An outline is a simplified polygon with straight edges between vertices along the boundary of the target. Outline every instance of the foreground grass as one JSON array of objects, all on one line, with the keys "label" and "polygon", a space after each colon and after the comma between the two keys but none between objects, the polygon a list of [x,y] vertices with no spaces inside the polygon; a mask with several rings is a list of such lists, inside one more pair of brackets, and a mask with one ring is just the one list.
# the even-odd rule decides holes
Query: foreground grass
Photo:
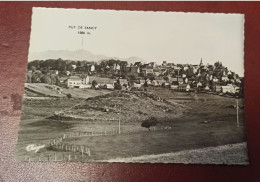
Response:
[{"label": "foreground grass", "polygon": [[179,151],[183,150],[194,149],[210,146],[217,146],[227,144],[240,142],[245,141],[244,132],[243,133],[244,127],[237,128],[236,124],[232,123],[218,122],[209,124],[199,123],[183,123],[179,122],[174,124],[172,130],[164,130],[145,132],[140,132],[117,135],[109,136],[100,136],[76,138],[66,140],[67,143],[79,145],[84,144],[90,148],[92,152],[92,159],[97,160],[102,160],[120,157],[125,157],[166,153]]},{"label": "foreground grass", "polygon": [[246,143],[239,143],[237,144],[233,144],[225,145],[214,147],[210,147],[192,150],[186,150],[178,152],[154,155],[145,155],[136,157],[111,159],[102,161],[100,162],[124,162],[131,163],[135,162],[148,163],[173,163],[196,164],[221,164],[244,165],[248,165],[247,150]]},{"label": "foreground grass", "polygon": [[[235,103],[235,99],[222,97],[216,95],[202,94],[191,95],[191,93],[172,93],[168,90],[164,90],[159,92],[173,102],[177,99],[178,101],[183,103],[189,108],[184,115],[174,118],[161,118],[164,124],[172,127],[172,130],[168,130],[145,132],[140,132],[110,136],[106,136],[84,137],[66,141],[72,144],[87,145],[91,150],[91,157],[83,159],[83,161],[96,161],[114,159],[119,157],[122,158],[136,157],[146,155],[156,155],[194,149],[244,142],[246,141],[245,132],[244,112],[243,109],[239,109],[240,127],[238,128],[236,122],[236,109],[226,107]],[[48,116],[58,110],[65,110],[81,102],[81,99],[73,99],[71,100],[53,100],[25,102],[23,106],[23,116],[19,132],[19,137],[17,147],[16,158],[23,161],[26,156],[34,155],[25,151],[25,147],[29,144],[48,144],[51,139],[62,136],[65,132],[92,131],[100,131],[117,129],[117,123],[112,121],[111,122],[101,121],[86,121],[79,124],[76,120],[68,121],[63,121],[44,119]],[[140,121],[130,123],[122,121],[121,123],[122,129],[136,128],[140,127]],[[47,148],[39,154],[46,154],[55,152]],[[238,152],[241,155],[245,156],[243,150],[235,149],[234,152]],[[213,163],[218,162],[209,159],[207,163]],[[243,100],[239,99],[239,105],[243,105]],[[61,155],[65,152],[55,151]],[[107,118],[111,117],[108,113]],[[135,104],[130,107],[136,107]],[[220,158],[220,163],[223,162]],[[197,99],[190,99],[192,97]],[[238,158],[238,162],[241,160]]]}]

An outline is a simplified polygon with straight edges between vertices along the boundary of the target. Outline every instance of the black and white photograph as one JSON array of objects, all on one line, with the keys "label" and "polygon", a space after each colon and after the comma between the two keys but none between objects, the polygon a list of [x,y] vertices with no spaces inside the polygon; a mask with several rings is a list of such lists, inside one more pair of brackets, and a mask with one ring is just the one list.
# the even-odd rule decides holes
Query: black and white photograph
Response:
[{"label": "black and white photograph", "polygon": [[168,163],[249,165],[247,149],[244,104],[244,14],[236,14],[185,12],[142,11],[46,8],[33,7],[28,62],[24,87],[22,111],[15,154],[16,161],[63,162],[110,162],[133,163]]}]

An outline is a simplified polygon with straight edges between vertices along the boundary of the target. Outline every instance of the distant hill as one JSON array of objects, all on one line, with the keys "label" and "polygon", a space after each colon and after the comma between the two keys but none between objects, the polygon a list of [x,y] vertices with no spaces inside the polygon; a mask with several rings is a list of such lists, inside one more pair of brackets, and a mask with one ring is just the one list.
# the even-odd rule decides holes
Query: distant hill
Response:
[{"label": "distant hill", "polygon": [[127,61],[129,64],[132,63],[139,62],[137,61],[145,62],[145,60],[141,58],[137,57],[122,58],[114,57],[110,57],[103,55],[96,55],[88,51],[83,49],[79,49],[79,50],[72,51],[66,50],[51,50],[39,52],[31,52],[29,55],[28,60],[29,62],[35,60],[57,59],[62,58],[60,59],[69,60],[81,61],[85,60],[99,62],[100,60],[107,59],[118,59],[123,61]]}]

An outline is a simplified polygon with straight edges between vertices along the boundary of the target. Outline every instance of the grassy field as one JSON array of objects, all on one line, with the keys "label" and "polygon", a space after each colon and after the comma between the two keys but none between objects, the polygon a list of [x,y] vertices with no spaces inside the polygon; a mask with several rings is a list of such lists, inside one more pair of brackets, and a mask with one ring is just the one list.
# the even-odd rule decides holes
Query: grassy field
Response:
[{"label": "grassy field", "polygon": [[174,163],[197,164],[206,164],[211,163],[218,164],[222,164],[245,165],[249,165],[247,154],[247,144],[244,142],[241,143],[224,145],[213,147],[209,147],[197,149],[189,150],[185,150],[177,152],[165,153],[162,154],[144,155],[136,157],[120,158],[111,159],[107,160],[100,160],[103,162],[123,162],[132,163],[136,162],[147,163]]},{"label": "grassy field", "polygon": [[[96,96],[108,93],[110,93],[110,91],[106,90],[99,90],[89,89],[69,88],[63,88],[58,86],[45,84],[46,83],[26,83],[25,86],[25,96],[26,98],[37,97],[47,97],[66,98],[67,96],[67,94],[71,94],[72,98],[87,98]],[[58,93],[57,89],[63,90],[62,91],[61,93]]]},{"label": "grassy field", "polygon": [[[124,133],[120,135],[84,137],[71,139],[66,139],[66,142],[88,146],[91,150],[91,157],[82,159],[84,161],[97,161],[118,158],[138,157],[144,155],[157,155],[161,154],[221,145],[239,143],[246,141],[245,131],[244,110],[239,108],[239,115],[240,127],[237,127],[236,118],[236,109],[228,107],[236,103],[235,99],[211,94],[199,93],[173,92],[166,89],[150,89],[149,93],[155,93],[172,102],[184,104],[187,109],[183,110],[184,114],[179,114],[178,117],[161,117],[164,126],[171,126],[171,130],[162,130],[146,132]],[[48,101],[37,101],[25,102],[23,106],[23,114],[20,128],[16,154],[16,159],[23,160],[28,155],[34,156],[34,154],[26,152],[25,147],[29,144],[44,144],[48,145],[51,139],[62,136],[63,133],[83,131],[94,131],[115,130],[119,127],[117,121],[112,121],[100,120],[98,121],[88,120],[78,123],[74,120],[65,120],[67,121],[45,119],[46,117],[58,110],[68,109],[80,102],[84,104],[84,99],[61,100],[52,100],[52,104]],[[140,128],[140,121],[132,122],[121,120],[121,130]],[[146,104],[139,101],[135,103],[127,105],[131,112],[137,112],[138,108],[142,104]],[[38,155],[42,155],[55,152],[47,148],[41,151]],[[115,115],[111,115],[107,112],[107,118],[115,118]],[[239,99],[239,105],[243,107],[243,99]],[[58,155],[62,155],[63,152],[56,151]],[[83,108],[87,111],[94,108]]]},{"label": "grassy field", "polygon": [[93,80],[97,81],[98,84],[107,84],[105,83],[109,84],[113,84],[115,80],[115,79],[101,77],[95,76],[89,76],[89,81],[91,84]]}]

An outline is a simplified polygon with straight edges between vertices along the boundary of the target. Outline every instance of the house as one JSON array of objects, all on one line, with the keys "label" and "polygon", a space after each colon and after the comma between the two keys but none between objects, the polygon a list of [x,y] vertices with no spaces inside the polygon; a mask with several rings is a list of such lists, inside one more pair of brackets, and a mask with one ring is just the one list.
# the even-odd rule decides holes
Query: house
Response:
[{"label": "house", "polygon": [[76,76],[72,76],[68,78],[67,82],[67,86],[70,88],[79,88],[80,86],[82,81],[80,77]]},{"label": "house", "polygon": [[71,65],[74,70],[75,70],[77,66],[75,65]]},{"label": "house", "polygon": [[50,74],[53,74],[58,75],[59,73],[59,71],[57,70],[50,70]]},{"label": "house", "polygon": [[215,77],[213,78],[213,82],[219,82],[219,79]]},{"label": "house", "polygon": [[189,91],[190,89],[190,85],[188,84],[181,84],[178,86],[178,90],[181,91]]},{"label": "house", "polygon": [[139,89],[143,86],[140,84],[134,83],[132,87],[133,88]]},{"label": "house", "polygon": [[237,83],[241,83],[241,80],[239,79],[235,79],[236,84]]},{"label": "house", "polygon": [[128,85],[128,83],[127,79],[123,79],[121,78],[120,77],[119,82],[121,86],[125,84],[126,85]]},{"label": "house", "polygon": [[122,69],[121,68],[119,64],[117,64],[115,69],[118,70]]},{"label": "house", "polygon": [[207,85],[202,89],[205,91],[209,91],[210,89],[208,85]]},{"label": "house", "polygon": [[236,91],[235,87],[231,84],[229,84],[225,86],[222,86],[221,90],[223,94],[224,93],[235,93]]},{"label": "house", "polygon": [[86,85],[89,85],[89,78],[86,74],[85,76],[70,76],[67,81],[67,87],[72,88],[84,88],[89,87]]},{"label": "house", "polygon": [[221,92],[221,86],[220,85],[216,85],[213,87],[213,91],[216,92]]},{"label": "house", "polygon": [[179,84],[183,84],[184,82],[183,78],[177,77],[177,80]]},{"label": "house", "polygon": [[145,76],[147,76],[149,74],[154,74],[153,69],[153,67],[151,66],[147,66],[143,68],[142,67],[142,71]]},{"label": "house", "polygon": [[196,74],[199,68],[199,65],[192,65],[192,70],[193,74]]},{"label": "house", "polygon": [[170,89],[174,90],[178,90],[178,87],[180,86],[176,85],[171,85]]},{"label": "house", "polygon": [[175,75],[179,75],[180,73],[181,68],[177,66],[175,66],[174,65],[173,70],[175,74]]},{"label": "house", "polygon": [[110,90],[114,90],[114,84],[105,84],[103,87],[106,89]]},{"label": "house", "polygon": [[140,73],[140,68],[136,66],[131,66],[130,69],[130,73],[132,74],[136,74]]},{"label": "house", "polygon": [[200,82],[198,82],[197,85],[197,87],[202,87],[202,83]]},{"label": "house", "polygon": [[95,70],[95,66],[93,65],[91,65],[90,70],[92,72],[96,71]]},{"label": "house", "polygon": [[167,62],[165,61],[163,61],[162,66],[167,66]]},{"label": "house", "polygon": [[159,68],[155,68],[154,70],[153,68],[153,72],[155,76],[160,76],[161,72],[160,74],[160,69]]},{"label": "house", "polygon": [[228,77],[227,76],[223,76],[222,75],[221,80],[226,82],[229,81]]},{"label": "house", "polygon": [[143,85],[144,85],[145,81],[144,79],[140,79],[140,84]]},{"label": "house", "polygon": [[186,82],[184,83],[188,83],[188,81],[189,81],[187,77],[186,77],[184,81]]},{"label": "house", "polygon": [[151,84],[152,86],[157,87],[161,86],[161,83],[157,80],[153,80]]},{"label": "house", "polygon": [[142,66],[142,63],[140,62],[136,62],[135,61],[134,66],[138,67]]},{"label": "house", "polygon": [[169,77],[169,83],[173,84],[173,82],[178,82],[178,79],[175,77]]},{"label": "house", "polygon": [[69,76],[71,74],[70,71],[66,71],[66,75]]}]

